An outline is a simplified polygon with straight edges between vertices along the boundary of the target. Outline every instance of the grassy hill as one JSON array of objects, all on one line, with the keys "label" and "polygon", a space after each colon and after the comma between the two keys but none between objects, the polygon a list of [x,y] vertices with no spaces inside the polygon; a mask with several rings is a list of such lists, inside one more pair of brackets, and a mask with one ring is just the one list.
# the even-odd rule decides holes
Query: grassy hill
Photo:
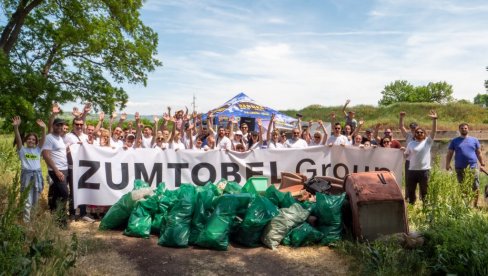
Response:
[{"label": "grassy hill", "polygon": [[[367,105],[348,106],[347,111],[352,110],[356,112],[356,119],[363,119],[365,122],[365,127],[374,127],[375,124],[379,123],[397,130],[399,121],[399,114],[402,110],[406,112],[405,123],[407,125],[411,122],[416,122],[421,126],[429,128],[431,121],[427,115],[430,109],[436,110],[439,116],[438,125],[438,130],[457,130],[459,122],[467,122],[471,129],[488,129],[488,110],[478,105],[466,103],[452,103],[443,105],[434,103],[398,103],[383,107],[378,107]],[[304,121],[313,120],[317,120],[330,121],[330,113],[335,112],[338,120],[343,121],[345,120],[342,110],[342,106],[333,106],[329,107],[318,105],[312,105],[299,110],[289,110],[281,111],[288,115],[295,117],[297,113],[302,113]]]}]

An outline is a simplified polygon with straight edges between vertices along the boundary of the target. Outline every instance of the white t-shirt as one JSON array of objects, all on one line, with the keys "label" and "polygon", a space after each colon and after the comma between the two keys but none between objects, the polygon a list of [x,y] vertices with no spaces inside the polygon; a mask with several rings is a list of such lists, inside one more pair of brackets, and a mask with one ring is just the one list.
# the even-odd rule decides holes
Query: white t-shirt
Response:
[{"label": "white t-shirt", "polygon": [[144,136],[142,136],[142,147],[145,148],[151,148],[152,146],[151,144],[153,136],[149,136],[148,138]]},{"label": "white t-shirt", "polygon": [[284,144],[284,147],[287,148],[303,148],[308,147],[308,146],[307,142],[303,139],[299,138],[295,140],[291,138],[289,140],[288,138]]},{"label": "white t-shirt", "polygon": [[268,144],[268,148],[276,149],[280,149],[284,148],[284,145],[282,143],[278,142],[270,141]]},{"label": "white t-shirt", "polygon": [[124,144],[123,141],[119,139],[120,140],[114,140],[111,136],[111,139],[110,146],[116,149],[121,148],[125,145]]},{"label": "white t-shirt", "polygon": [[63,139],[66,145],[66,147],[69,147],[70,145],[79,143],[80,141],[83,143],[87,143],[88,141],[88,135],[84,134],[86,133],[82,133],[79,136],[72,132],[68,132],[64,137],[64,139]]},{"label": "white t-shirt", "polygon": [[169,144],[170,149],[179,150],[186,149],[185,144],[183,142],[179,141],[175,142]]},{"label": "white t-shirt", "polygon": [[[67,170],[68,168],[67,154],[66,150],[66,146],[61,136],[54,135],[52,134],[48,134],[41,151],[48,150],[50,151],[50,156],[58,170]],[[48,170],[53,170],[52,168],[48,167]]]},{"label": "white t-shirt", "polygon": [[342,135],[337,136],[333,135],[331,135],[328,139],[326,143],[328,146],[329,144],[336,145],[346,145],[350,144],[348,139],[346,136]]},{"label": "white t-shirt", "polygon": [[40,157],[41,155],[41,149],[37,146],[33,148],[26,147],[22,146],[20,150],[18,152],[21,163],[22,170],[37,170],[41,169]]},{"label": "white t-shirt", "polygon": [[415,140],[411,141],[407,146],[405,151],[405,155],[408,155],[410,162],[409,166],[409,170],[429,170],[431,167],[431,149],[433,141],[429,135],[427,138],[420,142]]},{"label": "white t-shirt", "polygon": [[226,136],[225,136],[221,138],[219,136],[218,144],[216,145],[216,149],[221,149],[232,150],[232,144],[230,139]]}]

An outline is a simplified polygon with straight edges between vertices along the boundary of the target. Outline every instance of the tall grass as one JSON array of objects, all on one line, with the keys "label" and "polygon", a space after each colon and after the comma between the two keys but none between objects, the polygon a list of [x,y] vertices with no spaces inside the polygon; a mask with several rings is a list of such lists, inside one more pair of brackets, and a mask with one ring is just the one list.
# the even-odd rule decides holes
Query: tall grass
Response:
[{"label": "tall grass", "polygon": [[359,264],[357,268],[361,274],[388,275],[409,275],[416,274],[420,275],[441,274],[474,275],[488,275],[488,215],[485,211],[471,207],[476,194],[472,190],[473,173],[468,172],[464,182],[459,184],[454,173],[441,170],[437,161],[431,172],[427,200],[414,206],[409,206],[408,210],[410,229],[422,233],[426,242],[420,247],[413,249],[404,249],[394,237],[387,239],[382,239],[369,243],[359,243],[348,241],[343,242],[341,249],[356,258]]},{"label": "tall grass", "polygon": [[19,173],[20,171],[19,160],[10,140],[4,135],[0,141],[0,260],[0,275],[64,275],[76,262],[78,242],[76,235],[67,236],[66,232],[59,229],[55,220],[49,212],[36,208],[31,213],[31,222],[25,224],[22,219],[23,210],[27,196],[28,188],[21,194],[20,189]]}]

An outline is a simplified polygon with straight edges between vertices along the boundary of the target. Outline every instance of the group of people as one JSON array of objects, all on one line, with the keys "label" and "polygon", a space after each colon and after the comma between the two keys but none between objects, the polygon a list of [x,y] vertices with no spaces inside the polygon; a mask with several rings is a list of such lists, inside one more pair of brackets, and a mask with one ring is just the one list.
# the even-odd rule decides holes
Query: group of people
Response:
[{"label": "group of people", "polygon": [[[154,116],[152,126],[143,124],[137,112],[134,121],[125,123],[127,115],[122,113],[115,128],[114,124],[118,114],[112,113],[108,121],[108,127],[104,128],[105,114],[101,111],[96,125],[86,124],[86,117],[91,111],[91,104],[87,103],[81,111],[73,109],[72,129],[70,130],[66,121],[56,116],[61,112],[58,106],[54,103],[48,125],[38,119],[37,124],[43,129],[41,139],[34,133],[28,133],[23,140],[18,130],[21,123],[19,116],[14,117],[12,123],[14,127],[16,143],[22,166],[21,182],[23,190],[30,188],[23,219],[29,221],[31,207],[35,205],[43,188],[43,180],[40,163],[41,154],[47,165],[49,176],[53,183],[49,190],[49,206],[51,210],[61,209],[62,213],[67,213],[65,208],[69,201],[69,217],[73,219],[78,218],[88,221],[94,221],[87,212],[87,206],[81,205],[77,217],[73,202],[73,164],[69,147],[73,144],[88,144],[116,149],[133,150],[140,148],[157,148],[163,150],[193,150],[198,151],[221,150],[237,152],[243,152],[261,149],[301,148],[317,146],[348,146],[366,149],[375,147],[396,148],[404,151],[405,159],[406,199],[413,204],[416,200],[416,185],[420,186],[420,198],[424,200],[427,193],[431,164],[431,149],[437,128],[437,113],[433,110],[427,115],[433,120],[430,135],[415,123],[409,124],[410,132],[404,127],[405,112],[401,112],[399,128],[406,141],[406,147],[402,147],[401,143],[392,137],[392,129],[386,128],[382,137],[378,135],[381,124],[377,124],[374,129],[366,129],[363,136],[360,133],[364,120],[357,121],[353,111],[347,111],[348,99],[342,110],[346,120],[345,126],[337,122],[335,114],[331,114],[332,129],[330,136],[322,121],[310,121],[307,127],[302,127],[300,115],[296,126],[289,134],[277,128],[275,114],[271,115],[265,134],[262,120],[257,119],[257,131],[250,130],[246,123],[239,124],[235,118],[230,118],[226,126],[220,125],[215,129],[213,125],[214,117],[212,113],[208,112],[204,123],[201,115],[193,114],[179,110],[172,116],[170,108],[161,118]],[[484,166],[480,145],[477,139],[468,135],[468,124],[461,124],[459,128],[460,136],[451,141],[447,158],[446,169],[451,169],[451,159],[455,153],[455,167],[459,181],[463,180],[465,167],[476,169],[478,162]],[[311,131],[314,122],[319,124],[315,131]],[[67,221],[61,218],[62,224]]]}]

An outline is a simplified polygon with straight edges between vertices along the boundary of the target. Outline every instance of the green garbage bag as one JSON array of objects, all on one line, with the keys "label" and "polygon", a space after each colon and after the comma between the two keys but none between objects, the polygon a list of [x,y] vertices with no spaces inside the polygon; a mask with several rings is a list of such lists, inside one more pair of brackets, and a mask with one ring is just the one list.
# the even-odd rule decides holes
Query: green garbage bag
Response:
[{"label": "green garbage bag", "polygon": [[251,181],[247,181],[243,187],[242,186],[241,193],[249,193],[253,195],[258,195],[258,193],[255,188]]},{"label": "green garbage bag", "polygon": [[229,234],[235,218],[239,210],[240,209],[244,209],[248,207],[251,198],[252,198],[250,194],[244,193],[246,194],[225,194],[219,197],[216,201],[215,211],[213,212],[203,230],[197,238],[196,244],[202,247],[220,250],[227,250],[229,239]]},{"label": "green garbage bag", "polygon": [[282,242],[282,244],[294,247],[298,247],[310,245],[315,244],[322,240],[324,236],[322,232],[317,230],[306,222],[292,229],[285,237]]},{"label": "green garbage bag", "polygon": [[261,196],[257,196],[252,202],[246,212],[244,219],[240,224],[237,232],[233,234],[233,240],[241,244],[251,247],[262,245],[260,239],[264,229],[268,223],[274,217],[280,213],[276,205],[273,204],[268,198]]},{"label": "green garbage bag", "polygon": [[[179,190],[165,190],[162,196],[159,201],[159,210],[157,214],[157,218],[153,219],[152,227],[151,231],[155,234],[159,235],[164,232],[164,228],[166,224],[169,212],[178,200]],[[158,221],[153,221],[157,219]]]},{"label": "green garbage bag", "polygon": [[164,233],[163,231],[163,227],[161,227],[162,231],[158,243],[160,245],[172,247],[187,247],[190,231],[190,225],[194,210],[195,196],[195,187],[191,184],[182,184],[178,190],[178,199],[174,206],[170,210],[164,225]]},{"label": "green garbage bag", "polygon": [[274,185],[270,185],[266,190],[265,193],[265,197],[269,199],[273,204],[279,207],[280,207],[282,201],[283,201],[285,194],[279,191]]},{"label": "green garbage bag", "polygon": [[237,194],[241,193],[241,191],[242,187],[236,182],[232,181],[228,181],[226,184],[226,185],[223,192],[225,194]]},{"label": "green garbage bag", "polygon": [[345,198],[345,192],[340,195],[332,195],[317,193],[316,196],[316,205],[315,212],[317,215],[318,221],[318,225],[317,229],[325,235],[319,244],[325,245],[329,244],[333,242],[341,239],[342,227],[342,212],[341,210],[343,202]]},{"label": "green garbage bag", "polygon": [[283,199],[280,203],[279,207],[282,208],[288,208],[297,202],[293,196],[292,196],[290,192],[286,192]]},{"label": "green garbage bag", "polygon": [[146,199],[139,200],[136,204],[135,208],[132,212],[128,222],[127,228],[125,229],[124,234],[128,236],[147,238],[149,238],[150,232],[151,232],[152,218],[158,211],[159,209],[158,203],[160,195],[162,194],[162,190],[157,190],[156,194]]},{"label": "green garbage bag", "polygon": [[130,216],[135,206],[137,201],[145,197],[153,194],[153,190],[148,186],[150,185],[141,180],[134,180],[134,190],[124,195],[108,210],[106,214],[103,218],[99,226],[100,230],[114,229],[121,228],[125,229],[127,225]]},{"label": "green garbage bag", "polygon": [[209,182],[205,186],[197,188],[197,191],[195,207],[190,229],[189,244],[195,244],[196,241],[200,233],[204,228],[207,222],[214,210],[213,202],[216,197],[220,193],[217,187],[213,184]]},{"label": "green garbage bag", "polygon": [[279,214],[271,220],[266,227],[263,233],[262,238],[262,242],[267,246],[272,249],[276,249],[283,239],[291,229],[302,223],[307,219],[310,214],[310,212],[302,207],[300,204],[296,203],[287,208],[283,208],[279,210]]}]

